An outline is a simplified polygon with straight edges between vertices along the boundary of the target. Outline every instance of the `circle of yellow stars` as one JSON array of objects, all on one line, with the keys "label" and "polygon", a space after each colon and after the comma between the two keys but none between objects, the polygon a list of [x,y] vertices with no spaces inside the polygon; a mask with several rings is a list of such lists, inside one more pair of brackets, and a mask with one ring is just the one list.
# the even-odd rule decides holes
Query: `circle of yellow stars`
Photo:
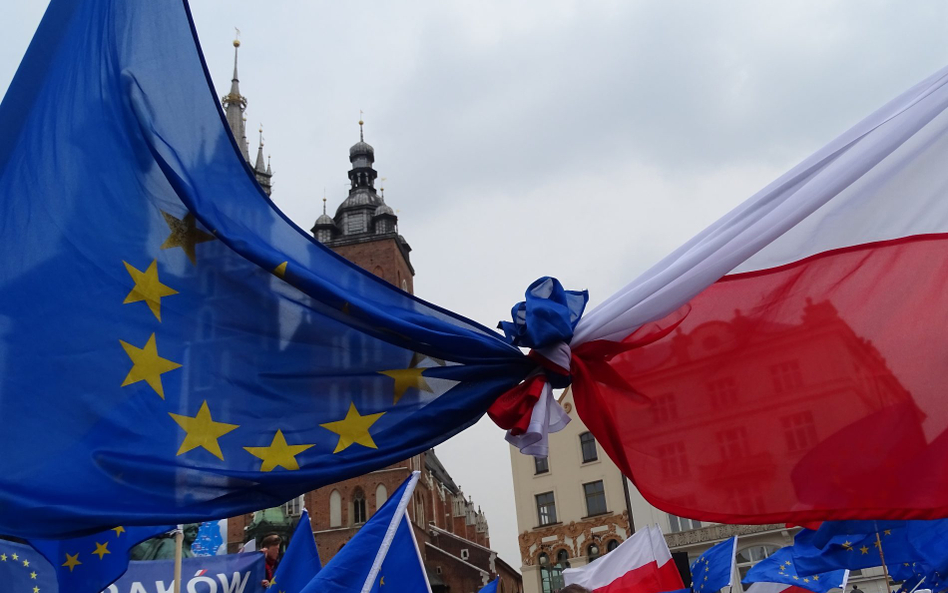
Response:
[{"label": "circle of yellow stars", "polygon": [[[17,553],[13,553],[9,556],[5,553],[0,553],[0,563],[6,563],[9,561],[22,564],[22,567],[31,569],[29,574],[31,580],[37,580],[38,574],[31,566],[29,560],[24,558],[22,561]],[[39,586],[33,586],[32,591],[35,593],[41,593]]]},{"label": "circle of yellow stars", "polygon": [[[171,418],[185,434],[176,454],[181,455],[201,448],[223,462],[225,456],[217,440],[237,429],[239,425],[214,420],[208,403],[205,399],[193,416],[168,412]],[[133,365],[120,386],[124,387],[144,382],[161,398],[165,397],[161,375],[182,368],[182,364],[160,356],[157,336],[153,332],[143,346],[118,340]],[[122,261],[134,285],[122,304],[145,303],[153,316],[161,324],[161,300],[180,293],[160,281],[157,259],[153,259],[142,271],[130,262]],[[378,449],[370,429],[386,412],[363,414],[351,403],[343,419],[319,425],[339,436],[332,454],[338,454],[354,445]],[[192,265],[197,266],[198,245],[215,240],[215,236],[199,228],[194,215],[188,212],[182,219],[162,210],[162,216],[170,232],[160,247],[161,251],[180,247]],[[269,445],[242,447],[251,455],[260,460],[259,472],[269,472],[279,468],[297,471],[300,467],[296,457],[316,444],[290,444],[282,429],[277,429]],[[419,364],[426,358],[441,366],[446,365],[444,361],[415,353],[407,368],[378,371],[393,381],[393,404],[397,404],[408,390],[433,393]],[[284,261],[271,270],[274,275],[287,282],[288,262]],[[81,563],[77,554],[66,559],[70,570]],[[350,303],[343,303],[339,310],[345,315],[351,315]],[[104,547],[93,552],[101,557],[110,552]]]}]

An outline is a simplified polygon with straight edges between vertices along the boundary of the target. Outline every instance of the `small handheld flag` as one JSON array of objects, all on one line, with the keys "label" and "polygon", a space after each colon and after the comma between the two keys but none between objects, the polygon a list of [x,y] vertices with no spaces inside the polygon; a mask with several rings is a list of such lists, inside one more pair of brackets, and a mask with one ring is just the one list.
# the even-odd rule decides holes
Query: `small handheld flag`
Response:
[{"label": "small handheld flag", "polygon": [[826,593],[833,588],[844,587],[850,571],[843,569],[808,575],[799,575],[794,563],[794,555],[792,547],[784,547],[755,565],[750,569],[742,582],[746,584],[767,583],[774,583],[803,588],[816,593]]},{"label": "small handheld flag", "polygon": [[278,585],[278,591],[285,593],[299,593],[313,578],[322,568],[309,518],[308,511],[304,509],[300,517],[285,553],[278,566],[271,582],[271,586]]},{"label": "small handheld flag", "polygon": [[736,550],[737,537],[735,536],[717,544],[703,553],[699,557],[691,566],[691,571],[693,580],[692,588],[695,593],[712,593],[732,584],[732,580]]}]

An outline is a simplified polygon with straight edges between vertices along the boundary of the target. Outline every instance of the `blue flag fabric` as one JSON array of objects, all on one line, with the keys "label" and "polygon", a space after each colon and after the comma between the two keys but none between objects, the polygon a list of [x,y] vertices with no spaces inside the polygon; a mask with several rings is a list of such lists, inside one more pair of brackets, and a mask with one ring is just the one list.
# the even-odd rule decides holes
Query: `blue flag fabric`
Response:
[{"label": "blue flag fabric", "polygon": [[275,506],[308,490],[392,464],[435,445],[476,422],[492,402],[535,368],[535,364],[493,330],[422,301],[335,255],[285,218],[258,185],[224,122],[184,0],[53,0],[0,107],[0,367],[0,449],[19,451],[0,460],[0,533],[24,537],[67,538],[122,525],[198,522]]},{"label": "blue flag fabric", "polygon": [[309,583],[322,567],[315,541],[308,513],[304,508],[286,550],[275,572],[271,585],[277,585],[277,590],[283,593],[299,593]]},{"label": "blue flag fabric", "polygon": [[486,585],[477,592],[479,593],[497,593],[497,590],[499,582],[499,577],[493,580]]},{"label": "blue flag fabric", "polygon": [[844,569],[835,570],[805,575],[799,572],[795,564],[794,552],[792,547],[784,547],[755,565],[750,569],[742,582],[748,584],[757,582],[776,583],[786,584],[804,588],[817,593],[825,593],[834,588],[845,586],[848,571]]},{"label": "blue flag fabric", "polygon": [[[948,519],[920,521],[905,521],[905,530],[907,539],[914,550],[917,561],[917,571],[929,575],[930,580],[938,580],[937,575],[948,574]],[[884,548],[888,562],[888,548]]]},{"label": "blue flag fabric", "polygon": [[692,588],[695,593],[711,593],[731,584],[736,550],[736,536],[715,545],[700,555],[696,561],[690,566],[693,580]]},{"label": "blue flag fabric", "polygon": [[419,476],[416,470],[393,494],[382,506],[326,565],[304,589],[302,593],[346,593],[371,590],[377,593],[382,589],[388,593],[428,591],[429,586],[407,517],[406,510]]},{"label": "blue flag fabric", "polygon": [[[835,525],[822,524],[819,531],[804,529],[795,536],[793,549],[793,561],[797,570],[800,575],[810,575],[843,568],[853,570],[881,566],[880,542],[887,564],[891,564],[917,561],[918,555],[911,543],[906,529],[897,525],[880,525],[880,531],[878,540],[875,532],[868,534],[862,532],[861,526],[847,526],[845,521]],[[817,541],[825,542],[824,546],[816,546]]]},{"label": "blue flag fabric", "polygon": [[57,586],[55,571],[41,554],[28,545],[0,539],[0,581],[3,591],[31,593],[55,593]]},{"label": "blue flag fabric", "polygon": [[174,529],[173,525],[146,527],[129,527],[119,526],[106,531],[87,536],[60,540],[47,540],[31,539],[29,543],[46,558],[53,567],[60,590],[75,593],[98,593],[122,576],[128,568],[130,560],[129,553],[132,547],[149,538]]}]

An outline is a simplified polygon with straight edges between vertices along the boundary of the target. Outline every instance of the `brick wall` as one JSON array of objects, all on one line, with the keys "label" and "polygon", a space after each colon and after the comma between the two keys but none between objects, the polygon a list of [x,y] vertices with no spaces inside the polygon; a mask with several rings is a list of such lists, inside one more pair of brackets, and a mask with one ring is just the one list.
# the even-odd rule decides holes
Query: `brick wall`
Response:
[{"label": "brick wall", "polygon": [[394,239],[390,238],[375,241],[338,246],[331,248],[338,254],[366,270],[373,273],[401,289],[403,279],[407,287],[407,292],[413,293],[413,275]]}]

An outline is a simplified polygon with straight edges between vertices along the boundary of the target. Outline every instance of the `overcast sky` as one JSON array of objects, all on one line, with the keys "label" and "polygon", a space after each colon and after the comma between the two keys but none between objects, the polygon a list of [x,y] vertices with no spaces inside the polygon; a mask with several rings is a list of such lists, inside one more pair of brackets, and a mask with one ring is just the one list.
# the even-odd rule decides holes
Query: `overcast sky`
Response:
[{"label": "overcast sky", "polygon": [[[272,156],[275,202],[298,224],[308,230],[321,211],[324,188],[332,214],[347,193],[348,147],[358,139],[359,110],[364,110],[366,141],[374,146],[387,202],[398,211],[400,231],[411,245],[417,295],[492,326],[505,317],[531,281],[542,275],[556,276],[569,288],[589,288],[593,306],[665,254],[892,97],[948,63],[948,2],[815,1],[643,2],[612,0],[480,0],[476,2],[335,2],[304,0],[193,0],[194,17],[219,96],[227,92],[232,71],[234,26],[241,29],[240,77],[254,153],[257,125],[264,124],[265,152]],[[437,449],[451,474],[488,514],[493,546],[510,565],[520,566],[508,451],[501,431],[486,420]],[[47,3],[32,0],[5,6],[0,26],[0,94],[5,90]]]}]

